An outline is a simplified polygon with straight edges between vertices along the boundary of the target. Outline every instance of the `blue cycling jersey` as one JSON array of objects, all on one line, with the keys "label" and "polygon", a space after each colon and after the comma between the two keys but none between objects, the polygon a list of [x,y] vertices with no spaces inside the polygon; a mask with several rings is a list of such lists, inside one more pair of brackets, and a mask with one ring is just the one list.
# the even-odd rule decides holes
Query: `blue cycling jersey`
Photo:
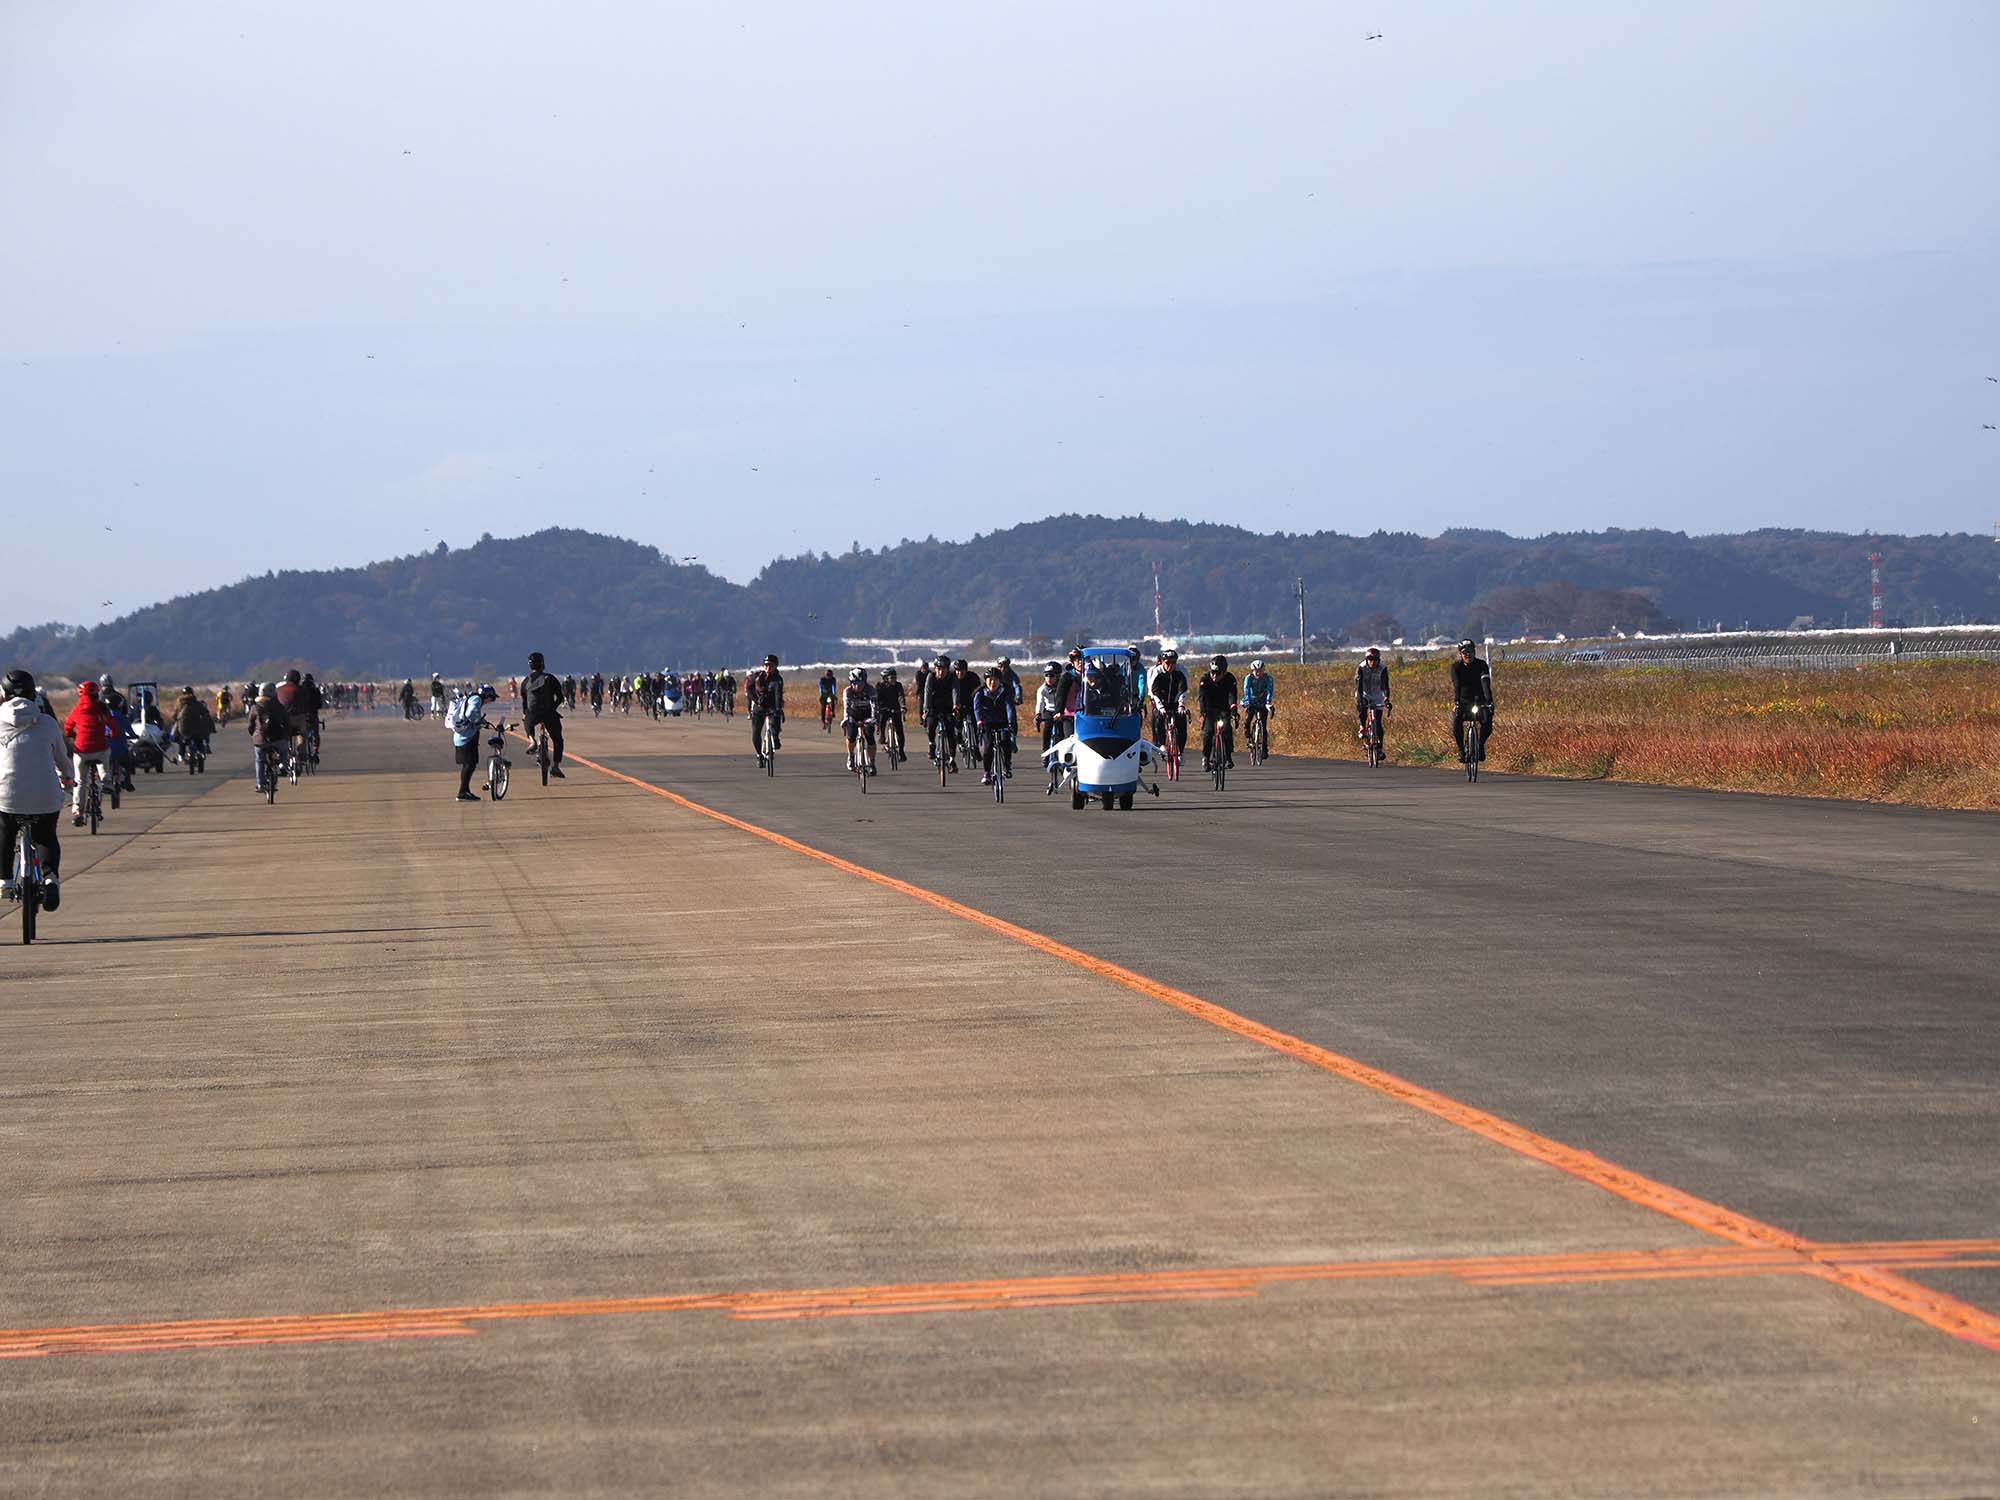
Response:
[{"label": "blue cycling jersey", "polygon": [[1274,680],[1267,672],[1260,681],[1255,674],[1246,675],[1243,684],[1242,704],[1246,707],[1269,707],[1273,699]]}]

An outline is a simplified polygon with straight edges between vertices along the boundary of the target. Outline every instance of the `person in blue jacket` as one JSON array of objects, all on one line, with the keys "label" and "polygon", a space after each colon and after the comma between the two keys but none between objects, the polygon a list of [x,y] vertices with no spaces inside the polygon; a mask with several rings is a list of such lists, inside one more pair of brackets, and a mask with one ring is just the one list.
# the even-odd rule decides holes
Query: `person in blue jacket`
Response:
[{"label": "person in blue jacket", "polygon": [[978,737],[978,746],[983,765],[982,785],[990,785],[996,773],[1011,776],[1011,761],[1018,721],[1014,694],[997,667],[986,670],[983,683],[972,695],[968,718]]}]

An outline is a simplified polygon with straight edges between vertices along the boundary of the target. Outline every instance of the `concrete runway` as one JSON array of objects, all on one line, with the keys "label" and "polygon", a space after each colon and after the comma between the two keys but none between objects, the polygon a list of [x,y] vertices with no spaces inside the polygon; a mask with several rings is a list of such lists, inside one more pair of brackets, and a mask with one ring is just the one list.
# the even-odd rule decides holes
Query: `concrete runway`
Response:
[{"label": "concrete runway", "polygon": [[[1215,795],[1191,782],[1128,814],[1068,811],[1024,776],[1003,808],[969,782],[942,793],[913,766],[861,797],[814,726],[793,733],[777,779],[754,774],[744,726],[572,720],[572,749],[635,782],[582,766],[545,791],[522,763],[505,804],[455,805],[442,731],[380,715],[330,731],[327,773],[265,807],[239,778],[194,797],[150,786],[119,815],[143,830],[73,878],[63,909],[5,971],[0,1254],[0,1492],[416,1493],[1960,1495],[2000,1491],[2000,1230],[1987,920],[2000,820],[1782,801],[1274,761]],[[692,809],[654,787],[891,878],[895,886]]]}]

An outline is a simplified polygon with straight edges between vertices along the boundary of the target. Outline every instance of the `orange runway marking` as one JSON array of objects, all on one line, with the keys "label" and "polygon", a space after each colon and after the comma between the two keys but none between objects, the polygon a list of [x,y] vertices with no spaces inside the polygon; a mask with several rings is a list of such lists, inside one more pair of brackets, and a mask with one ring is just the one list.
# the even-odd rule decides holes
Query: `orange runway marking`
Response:
[{"label": "orange runway marking", "polygon": [[[1259,1044],[1414,1107],[1654,1211],[1738,1245],[1768,1247],[1810,1260],[1822,1247],[1795,1234],[1655,1180],[1390,1073],[1254,1021],[1225,1008],[912,883],[869,868],[581,756],[567,755],[566,759],[753,836],[944,911]],[[1819,1276],[1960,1338],[2000,1351],[2000,1316],[1877,1267],[1818,1263]]]},{"label": "orange runway marking", "polygon": [[1479,1288],[1747,1275],[1827,1275],[1835,1269],[1878,1269],[1883,1265],[1945,1267],[1999,1264],[2000,1240],[1824,1245],[1811,1258],[1764,1247],[1703,1246],[1648,1250],[1450,1257],[1089,1274],[833,1288],[586,1299],[328,1314],[63,1326],[0,1331],[0,1359],[93,1353],[138,1353],[470,1335],[483,1323],[706,1310],[753,1321],[1057,1308],[1113,1304],[1255,1298],[1266,1287],[1376,1279],[1444,1277]]}]

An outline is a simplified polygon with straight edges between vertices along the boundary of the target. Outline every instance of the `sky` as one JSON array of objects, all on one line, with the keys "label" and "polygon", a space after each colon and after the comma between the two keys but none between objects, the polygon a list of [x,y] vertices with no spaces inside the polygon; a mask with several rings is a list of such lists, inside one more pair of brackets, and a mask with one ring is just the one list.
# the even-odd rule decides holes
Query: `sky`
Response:
[{"label": "sky", "polygon": [[744,581],[772,556],[974,534],[1063,511],[1180,516],[1285,531],[1815,528],[1987,532],[1999,515],[2000,315],[2000,5],[1980,3],[1252,3],[1010,0],[1009,5],[430,1],[425,4],[0,0],[0,506],[8,542],[0,625],[99,619],[273,568],[345,565],[561,523],[630,536]]}]

